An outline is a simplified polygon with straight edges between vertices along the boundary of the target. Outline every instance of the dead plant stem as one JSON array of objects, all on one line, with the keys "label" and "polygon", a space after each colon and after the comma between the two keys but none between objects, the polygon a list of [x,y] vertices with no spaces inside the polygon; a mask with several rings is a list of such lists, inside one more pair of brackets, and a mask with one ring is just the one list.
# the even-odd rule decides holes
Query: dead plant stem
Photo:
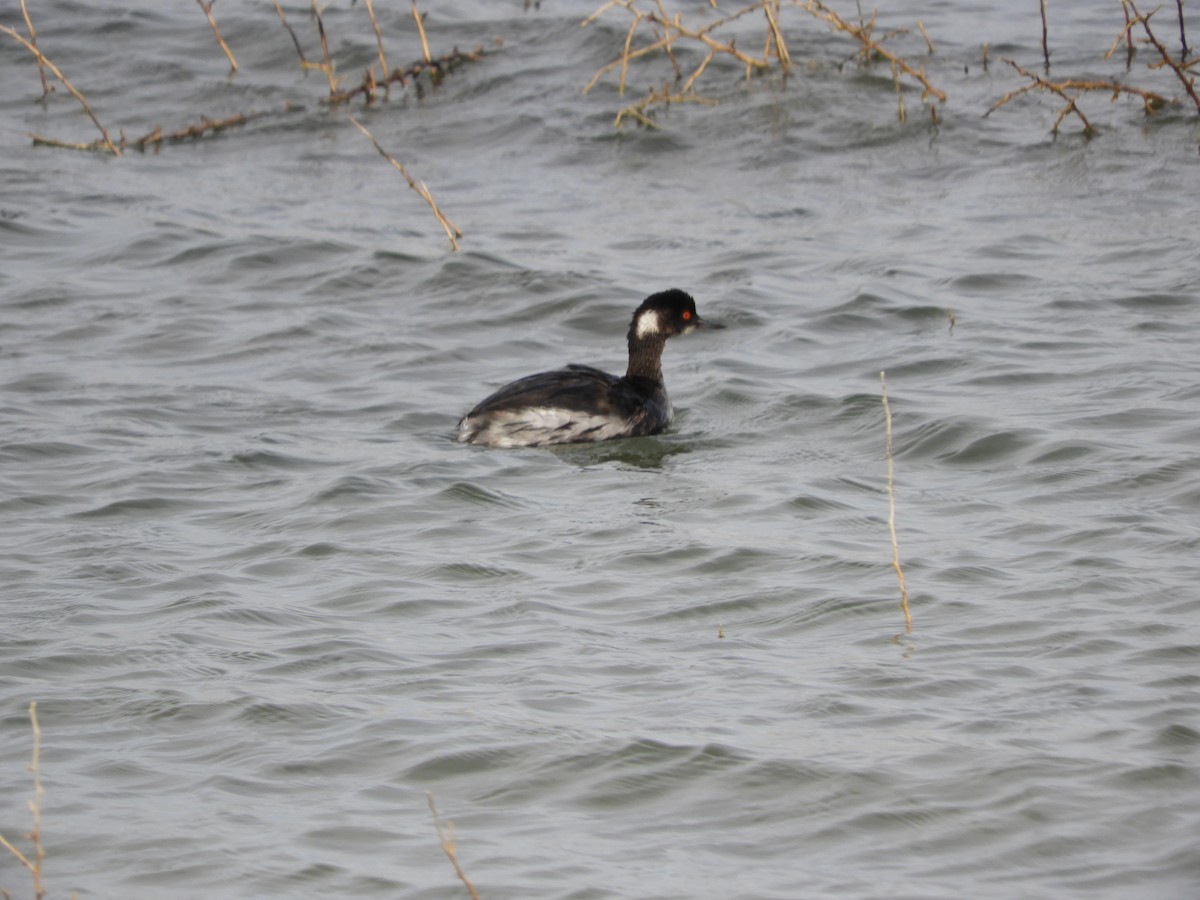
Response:
[{"label": "dead plant stem", "polygon": [[892,447],[892,421],[887,394],[885,372],[881,370],[880,375],[883,408],[885,413],[886,431],[887,484],[889,506],[888,523],[892,549],[892,565],[897,574],[901,597],[901,603],[906,625],[906,632],[912,632],[912,621],[903,571],[900,562],[898,544],[896,535],[895,518],[894,465]]},{"label": "dead plant stem", "polygon": [[479,900],[479,896],[474,886],[463,870],[457,858],[452,822],[447,822],[444,828],[442,824],[431,792],[427,791],[426,794],[429,807],[431,811],[441,847],[451,863],[457,876],[466,888],[472,900]]},{"label": "dead plant stem", "polygon": [[[27,11],[25,0],[21,0],[21,7],[23,16],[29,32],[31,45],[36,49],[37,47],[37,39],[36,30]],[[38,62],[39,73],[44,99],[50,92],[45,73],[45,68],[40,58]]]},{"label": "dead plant stem", "polygon": [[410,188],[420,195],[430,207],[449,238],[453,251],[459,251],[458,239],[464,235],[442,212],[434,200],[427,187],[422,183],[415,180],[408,172],[405,167],[385,150],[366,127],[350,116],[350,121],[370,140],[380,154],[405,178]]},{"label": "dead plant stem", "polygon": [[32,761],[28,771],[32,772],[34,787],[34,798],[28,803],[32,816],[32,828],[28,836],[34,845],[33,861],[0,834],[0,844],[10,851],[22,865],[31,872],[36,900],[42,900],[46,894],[42,879],[43,862],[45,857],[41,833],[41,814],[43,789],[40,777],[40,744],[41,732],[37,717],[37,704],[35,700],[28,706],[33,735]]},{"label": "dead plant stem", "polygon": [[106,129],[99,122],[86,98],[71,84],[57,67],[34,46],[17,32],[8,26],[0,25],[0,32],[7,34],[23,46],[37,58],[40,64],[44,64],[79,102],[90,119],[100,132],[103,139],[103,146],[114,155],[120,156],[121,152],[111,140]]},{"label": "dead plant stem", "polygon": [[208,3],[203,0],[196,0],[197,3],[204,12],[220,46],[229,61],[231,68],[230,74],[237,72],[239,67],[231,50],[222,35],[212,13],[212,8],[217,0],[208,0]]}]

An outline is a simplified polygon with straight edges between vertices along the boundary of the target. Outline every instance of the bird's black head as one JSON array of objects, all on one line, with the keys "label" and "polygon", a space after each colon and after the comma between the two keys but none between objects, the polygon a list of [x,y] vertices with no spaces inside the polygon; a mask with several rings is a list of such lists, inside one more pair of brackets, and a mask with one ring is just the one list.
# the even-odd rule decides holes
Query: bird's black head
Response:
[{"label": "bird's black head", "polygon": [[688,333],[702,327],[718,327],[698,315],[693,297],[681,289],[671,289],[648,296],[634,313],[628,336],[631,345],[638,342],[656,339],[664,340],[669,337]]}]

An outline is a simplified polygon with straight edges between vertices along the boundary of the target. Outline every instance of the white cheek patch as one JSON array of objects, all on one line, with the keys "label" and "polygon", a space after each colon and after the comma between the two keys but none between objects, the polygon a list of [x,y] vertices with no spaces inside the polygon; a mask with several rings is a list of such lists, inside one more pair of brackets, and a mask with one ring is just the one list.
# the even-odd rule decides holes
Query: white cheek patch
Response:
[{"label": "white cheek patch", "polygon": [[635,333],[638,338],[645,338],[662,332],[661,320],[659,312],[655,310],[647,310],[640,315],[637,322]]}]

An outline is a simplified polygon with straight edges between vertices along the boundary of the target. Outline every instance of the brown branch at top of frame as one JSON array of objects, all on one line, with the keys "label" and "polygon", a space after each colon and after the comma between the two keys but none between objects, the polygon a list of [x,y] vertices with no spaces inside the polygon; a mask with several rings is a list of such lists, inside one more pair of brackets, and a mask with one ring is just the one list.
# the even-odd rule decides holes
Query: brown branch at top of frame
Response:
[{"label": "brown branch at top of frame", "polygon": [[1123,5],[1127,6],[1133,13],[1133,18],[1131,24],[1140,23],[1148,40],[1160,55],[1162,64],[1172,69],[1182,84],[1185,90],[1195,105],[1198,113],[1200,113],[1200,98],[1197,94],[1193,80],[1186,72],[1187,67],[1181,62],[1173,59],[1168,51],[1151,29],[1149,20],[1156,10],[1144,15],[1139,11],[1133,0],[1122,0]]},{"label": "brown branch at top of frame", "polygon": [[350,116],[349,121],[356,126],[372,143],[377,151],[405,178],[410,188],[420,195],[430,207],[439,222],[450,240],[452,249],[457,252],[460,248],[457,239],[463,237],[463,233],[443,214],[426,186],[412,177],[403,165],[385,150],[367,128]]},{"label": "brown branch at top of frame", "polygon": [[23,46],[51,71],[55,76],[80,103],[85,112],[102,135],[102,146],[114,155],[121,156],[120,151],[111,140],[106,129],[99,122],[86,98],[70,83],[58,68],[38,49],[17,32],[8,26],[0,25],[0,33],[7,34]]},{"label": "brown branch at top of frame", "polygon": [[922,98],[932,95],[940,102],[945,102],[946,94],[933,86],[926,75],[923,68],[915,68],[902,58],[881,46],[880,42],[873,39],[871,34],[874,24],[874,17],[868,22],[862,25],[855,25],[847,22],[836,13],[817,0],[808,0],[804,7],[812,16],[825,20],[837,30],[847,33],[862,44],[860,54],[865,60],[877,54],[920,83],[924,90]]},{"label": "brown branch at top of frame", "polygon": [[197,3],[204,12],[220,46],[229,61],[231,68],[230,74],[237,72],[239,67],[231,50],[221,34],[212,12],[216,0],[196,0]]}]

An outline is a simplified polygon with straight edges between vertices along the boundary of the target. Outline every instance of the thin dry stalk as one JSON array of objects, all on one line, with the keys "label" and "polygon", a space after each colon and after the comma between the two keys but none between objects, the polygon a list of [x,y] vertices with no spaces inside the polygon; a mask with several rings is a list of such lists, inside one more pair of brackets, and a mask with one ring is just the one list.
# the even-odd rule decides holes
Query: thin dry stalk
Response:
[{"label": "thin dry stalk", "polygon": [[[389,70],[384,51],[380,27],[373,11],[372,0],[365,0],[365,5],[367,10],[376,36],[378,55],[380,66],[380,71],[386,80]],[[387,83],[385,80],[385,90]]]},{"label": "thin dry stalk", "polygon": [[618,112],[614,122],[614,127],[620,127],[626,117],[632,118],[648,127],[656,129],[660,127],[657,123],[649,114],[650,108],[654,106],[668,106],[674,103],[683,103],[687,102],[705,105],[718,105],[716,100],[699,96],[692,92],[670,93],[668,85],[664,84],[660,90],[651,90],[647,97],[638,103],[624,108]]},{"label": "thin dry stalk", "polygon": [[221,34],[212,12],[212,8],[217,0],[210,0],[206,3],[202,0],[196,0],[197,3],[204,12],[220,46],[227,58],[231,66],[230,75],[238,71],[238,65],[234,56],[231,50]]},{"label": "thin dry stalk", "polygon": [[1177,6],[1181,46],[1181,60],[1185,60],[1189,53],[1189,49],[1186,38],[1183,8],[1183,0],[1176,0]]},{"label": "thin dry stalk", "polygon": [[[37,38],[36,31],[27,10],[25,0],[21,0],[21,7],[23,16],[29,32],[31,45],[36,49],[37,45]],[[38,62],[39,73],[44,99],[50,92],[45,73],[45,68],[40,58]]]},{"label": "thin dry stalk", "polygon": [[[770,30],[770,38],[774,40],[776,55],[784,75],[786,76],[791,66],[791,58],[778,23],[779,5],[778,0],[762,0],[762,5]],[[768,51],[764,50],[764,60]]]},{"label": "thin dry stalk", "polygon": [[40,747],[41,731],[38,722],[36,708],[37,704],[35,700],[28,706],[33,735],[32,761],[29,770],[33,774],[34,798],[28,803],[32,816],[32,828],[28,836],[34,845],[33,861],[0,834],[0,841],[32,875],[35,899],[42,900],[46,894],[42,879],[44,852],[41,837],[41,808],[43,789],[40,777]]},{"label": "thin dry stalk", "polygon": [[277,0],[271,0],[283,26],[289,34],[301,61],[301,68],[311,68],[318,67],[318,64],[314,64],[307,60],[300,43],[293,29],[287,21],[284,13]]},{"label": "thin dry stalk", "polygon": [[[580,23],[585,26],[593,22],[606,11],[614,7],[625,9],[634,16],[620,57],[600,68],[583,89],[583,93],[588,93],[606,73],[620,66],[619,90],[623,93],[630,61],[660,49],[670,54],[671,45],[682,38],[702,43],[711,52],[687,80],[691,85],[712,59],[712,54],[719,53],[729,55],[746,66],[748,76],[755,71],[764,71],[770,68],[769,50],[773,43],[769,32],[763,58],[749,56],[736,48],[733,41],[723,43],[712,36],[713,32],[736,19],[759,10],[765,10],[772,0],[759,0],[727,16],[712,21],[699,28],[691,28],[683,25],[681,15],[669,18],[659,3],[657,12],[640,10],[634,5],[637,0],[610,0]],[[663,36],[646,46],[634,49],[632,45],[633,35],[643,20],[658,28]],[[785,58],[790,66],[790,59],[785,46],[778,39],[774,41],[782,69]],[[768,29],[773,18],[777,22],[776,9],[768,12]],[[681,75],[676,65],[677,79]]]},{"label": "thin dry stalk", "polygon": [[901,597],[901,603],[906,625],[906,632],[912,632],[912,621],[903,571],[900,564],[895,522],[894,466],[892,447],[892,421],[887,394],[885,372],[881,370],[880,375],[883,408],[885,413],[886,431],[887,482],[889,508],[888,523],[892,549],[892,565],[897,574]]},{"label": "thin dry stalk", "polygon": [[1034,73],[1029,72],[1010,59],[1001,60],[1012,66],[1019,74],[1030,79],[1031,83],[1006,94],[985,113],[984,118],[1017,97],[1035,90],[1052,92],[1067,102],[1059,112],[1051,132],[1056,134],[1061,123],[1066,116],[1073,112],[1080,120],[1086,134],[1091,135],[1095,130],[1087,118],[1077,105],[1077,97],[1069,95],[1066,91],[1104,91],[1113,93],[1114,99],[1122,93],[1133,94],[1142,98],[1147,114],[1166,104],[1166,99],[1154,93],[1133,88],[1114,82],[1102,82],[1071,80],[1052,82]]},{"label": "thin dry stalk", "polygon": [[988,50],[989,46],[987,42],[984,42],[982,46],[982,65],[984,72],[988,71],[989,60],[988,59]]},{"label": "thin dry stalk", "polygon": [[931,95],[941,102],[945,102],[946,95],[931,84],[922,68],[915,68],[902,58],[882,47],[881,42],[886,36],[879,41],[874,40],[872,33],[874,25],[874,17],[868,22],[858,25],[848,23],[818,0],[809,0],[805,5],[805,10],[815,17],[825,20],[837,30],[847,33],[862,44],[859,54],[864,61],[869,60],[875,55],[882,57],[919,82],[923,88],[922,100]]},{"label": "thin dry stalk", "polygon": [[312,0],[312,8],[317,24],[323,56],[323,61],[319,68],[326,74],[329,85],[331,95],[336,94],[339,81],[334,74],[334,65],[329,51],[327,39],[317,0]]},{"label": "thin dry stalk", "polygon": [[114,155],[121,156],[120,150],[113,143],[108,134],[107,130],[100,124],[87,100],[66,78],[56,66],[33,45],[13,29],[7,26],[0,25],[0,32],[7,34],[23,46],[36,57],[38,61],[51,71],[55,76],[81,104],[85,112],[102,135],[102,146]]},{"label": "thin dry stalk", "polygon": [[1195,105],[1200,114],[1200,98],[1197,94],[1193,79],[1187,75],[1187,66],[1180,62],[1173,59],[1165,47],[1150,28],[1149,19],[1157,9],[1143,15],[1137,8],[1133,0],[1122,0],[1123,5],[1127,5],[1134,15],[1133,22],[1141,24],[1148,40],[1154,47],[1161,57],[1161,64],[1171,68],[1183,85],[1185,90]]},{"label": "thin dry stalk", "polygon": [[1047,73],[1050,68],[1050,63],[1048,46],[1047,5],[1046,0],[1040,0],[1040,4],[1042,31],[1042,45],[1044,56],[1044,63]]},{"label": "thin dry stalk", "polygon": [[898,118],[901,123],[906,122],[906,111],[903,98],[902,88],[900,80],[900,73],[898,67],[893,63],[891,67],[895,91],[898,103]]},{"label": "thin dry stalk", "polygon": [[431,811],[441,847],[451,863],[457,876],[466,888],[472,900],[479,900],[479,896],[474,886],[463,870],[457,858],[452,822],[447,822],[444,829],[442,824],[431,792],[426,792],[429,807]]},{"label": "thin dry stalk", "polygon": [[430,61],[418,60],[406,68],[397,67],[380,82],[376,81],[372,67],[366,71],[362,82],[355,87],[333,93],[326,100],[331,104],[345,103],[362,94],[370,101],[377,85],[381,82],[387,88],[393,82],[399,82],[402,87],[407,85],[409,78],[415,79],[423,72],[428,71],[435,82],[462,63],[478,61],[486,52],[481,45],[473,51],[464,51],[456,49],[449,54]]},{"label": "thin dry stalk", "polygon": [[411,4],[412,14],[417,26],[421,42],[425,62],[431,62],[432,58],[429,47],[424,27],[422,14],[417,10],[416,0],[412,0]]},{"label": "thin dry stalk", "polygon": [[440,210],[426,186],[422,183],[415,180],[400,163],[383,148],[367,128],[350,116],[350,121],[370,140],[380,154],[405,178],[410,188],[420,195],[430,207],[449,238],[454,252],[459,250],[458,239],[464,235]]},{"label": "thin dry stalk", "polygon": [[935,48],[921,20],[918,20],[918,28],[927,45],[928,53],[932,56],[935,52]]}]

